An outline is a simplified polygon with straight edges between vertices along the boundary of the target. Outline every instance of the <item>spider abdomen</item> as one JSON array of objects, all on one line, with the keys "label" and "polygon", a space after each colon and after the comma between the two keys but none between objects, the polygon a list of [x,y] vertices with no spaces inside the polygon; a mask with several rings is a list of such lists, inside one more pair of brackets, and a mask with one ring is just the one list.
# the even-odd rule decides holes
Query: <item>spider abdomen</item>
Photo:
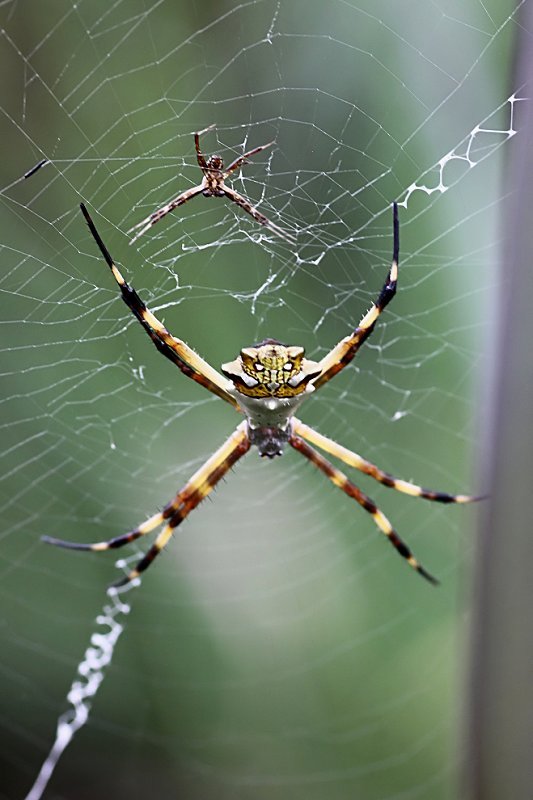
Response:
[{"label": "spider abdomen", "polygon": [[289,425],[284,428],[273,426],[264,426],[253,428],[248,426],[248,435],[251,444],[256,446],[261,457],[265,457],[272,458],[276,456],[281,456],[285,445],[289,439]]}]

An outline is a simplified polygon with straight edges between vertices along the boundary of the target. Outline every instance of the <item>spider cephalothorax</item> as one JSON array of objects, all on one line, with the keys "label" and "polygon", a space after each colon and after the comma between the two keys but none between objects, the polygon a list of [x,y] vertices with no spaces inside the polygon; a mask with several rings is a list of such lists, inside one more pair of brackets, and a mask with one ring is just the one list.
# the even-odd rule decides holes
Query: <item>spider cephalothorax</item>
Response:
[{"label": "spider cephalothorax", "polygon": [[90,230],[119,287],[124,301],[150,337],[157,349],[186,375],[232,406],[246,417],[230,436],[161,510],[129,532],[109,540],[88,544],[71,542],[44,536],[50,544],[78,550],[102,551],[124,546],[162,525],[162,530],[141,560],[117,585],[123,585],[137,578],[161,552],[177,528],[239,460],[254,446],[261,456],[272,458],[282,454],[287,444],[311,462],[335,485],[370,514],[378,528],[410,566],[432,583],[437,582],[417,560],[383,513],[369,497],[339,469],[322,455],[313,445],[386,486],[409,495],[443,503],[468,503],[477,498],[462,494],[454,495],[429,490],[410,482],[396,478],[355,453],[314,430],[296,418],[295,412],[307,397],[337,375],[353,358],[372,332],[379,317],[396,292],[398,270],[399,236],[398,209],[393,204],[393,263],[379,296],[351,333],[340,341],[318,362],[307,360],[302,346],[286,346],[273,338],[242,349],[239,358],[222,366],[223,376],[179,338],[173,336],[146,306],[137,293],[126,281],[112,259],[85,207],[81,207]]},{"label": "spider cephalothorax", "polygon": [[273,223],[248,200],[225,183],[228,177],[245,163],[252,156],[271,146],[273,142],[257,147],[238,157],[225,168],[222,158],[218,155],[212,155],[207,160],[200,148],[199,136],[215,127],[212,125],[207,128],[194,134],[195,146],[198,164],[203,174],[202,183],[186,190],[162,207],[131,228],[130,232],[137,231],[130,244],[134,242],[150,228],[165,216],[197,195],[201,194],[206,197],[226,197],[238,205],[260,224],[270,229],[278,235],[290,242],[295,242],[295,236],[283,230]]},{"label": "spider cephalothorax", "polygon": [[224,163],[222,158],[218,155],[211,155],[207,160],[207,169],[222,172],[224,168]]},{"label": "spider cephalothorax", "polygon": [[235,361],[222,365],[221,370],[233,383],[238,392],[249,397],[262,398],[266,397],[291,398],[304,392],[312,379],[322,371],[318,363],[305,358],[304,348],[300,346],[287,346],[274,339],[267,339],[253,346],[243,348]]},{"label": "spider cephalothorax", "polygon": [[203,196],[208,197],[214,196],[217,197],[223,197],[225,193],[224,181],[225,177],[223,159],[218,155],[213,155],[207,160],[202,183],[203,188],[202,191]]}]

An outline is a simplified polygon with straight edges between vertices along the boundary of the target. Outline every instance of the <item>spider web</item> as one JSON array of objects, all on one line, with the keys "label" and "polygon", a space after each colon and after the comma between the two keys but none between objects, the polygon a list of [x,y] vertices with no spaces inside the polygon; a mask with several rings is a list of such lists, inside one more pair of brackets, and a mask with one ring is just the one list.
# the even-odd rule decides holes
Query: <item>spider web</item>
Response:
[{"label": "spider web", "polygon": [[[113,554],[78,554],[44,547],[41,534],[94,542],[129,530],[162,506],[236,426],[237,415],[161,359],[124,306],[79,213],[79,200],[86,202],[110,251],[150,308],[214,366],[234,358],[241,347],[269,336],[306,347],[308,358],[320,358],[355,325],[378,293],[391,260],[391,200],[401,201],[400,291],[354,363],[301,408],[302,420],[401,477],[447,491],[475,491],[474,445],[483,403],[476,388],[485,367],[483,345],[490,328],[502,161],[510,138],[519,130],[522,88],[508,83],[521,2],[418,0],[400,5],[381,0],[327,3],[269,0],[238,3],[85,2],[73,4],[2,3],[1,71],[10,77],[2,100],[3,502],[0,597],[4,611],[0,670],[3,690],[0,798],[38,797],[47,797],[142,796],[204,798],[445,798],[457,796],[464,641],[461,621],[468,608],[474,511],[414,501],[356,476],[443,587],[435,591],[404,565],[364,513],[292,452],[268,464],[251,453],[185,525],[136,590],[109,598],[104,590],[117,576]],[[294,248],[223,199],[194,198],[128,248],[128,228],[199,180],[192,133],[214,123],[201,146],[229,162],[247,149],[276,140],[233,177],[232,185],[280,227],[299,236]],[[141,550],[133,546],[120,554],[134,564]]]}]

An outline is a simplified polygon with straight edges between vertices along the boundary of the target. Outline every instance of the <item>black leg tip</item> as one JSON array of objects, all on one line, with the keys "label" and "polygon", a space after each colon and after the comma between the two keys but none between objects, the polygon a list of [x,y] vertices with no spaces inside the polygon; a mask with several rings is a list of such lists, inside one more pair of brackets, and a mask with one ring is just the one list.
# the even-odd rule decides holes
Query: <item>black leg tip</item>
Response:
[{"label": "black leg tip", "polygon": [[440,581],[435,577],[428,572],[420,565],[417,568],[417,570],[428,582],[434,586],[440,586]]},{"label": "black leg tip", "polygon": [[136,585],[140,583],[140,578],[137,574],[133,578],[128,574],[122,578],[114,582],[108,587],[108,591],[117,592],[125,587],[129,585]]}]

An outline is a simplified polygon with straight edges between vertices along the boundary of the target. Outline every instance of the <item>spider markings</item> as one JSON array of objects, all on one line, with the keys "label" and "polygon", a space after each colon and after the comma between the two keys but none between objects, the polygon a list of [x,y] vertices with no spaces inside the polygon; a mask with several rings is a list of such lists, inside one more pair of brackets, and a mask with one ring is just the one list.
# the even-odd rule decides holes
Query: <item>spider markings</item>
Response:
[{"label": "spider markings", "polygon": [[130,246],[151,227],[168,214],[197,195],[202,194],[206,197],[227,197],[238,205],[258,222],[291,243],[295,243],[296,239],[293,235],[282,230],[254,207],[248,200],[226,185],[226,179],[252,156],[273,145],[274,141],[255,148],[235,159],[226,169],[221,156],[213,155],[206,160],[200,148],[199,137],[216,126],[212,125],[194,134],[197,162],[203,174],[202,183],[183,192],[167,204],[147,217],[127,232],[138,231],[130,242]]},{"label": "spider markings", "polygon": [[328,381],[348,364],[372,332],[378,318],[395,294],[398,273],[399,229],[397,204],[393,204],[393,259],[387,278],[378,298],[351,334],[343,339],[319,362],[307,360],[301,346],[286,346],[273,339],[242,349],[239,358],[221,367],[227,378],[216,371],[181,340],[171,335],[162,324],[146,307],[133,288],[128,285],[113,261],[83,203],[81,208],[91,232],[121,291],[123,299],[159,350],[185,374],[231,404],[246,417],[227,440],[204,464],[165,507],[132,531],[107,541],[92,543],[75,543],[44,536],[43,541],[69,549],[97,551],[119,548],[147,534],[165,523],[155,541],[134,569],[114,586],[122,586],[139,577],[166,545],[176,529],[213,489],[220,480],[254,444],[262,456],[271,458],[282,454],[287,443],[312,463],[333,483],[371,515],[377,527],[412,568],[434,585],[438,582],[417,560],[376,504],[320,453],[310,445],[313,444],[386,486],[409,495],[443,503],[465,504],[481,498],[462,494],[454,495],[429,490],[410,482],[395,478],[362,457],[313,430],[295,417],[294,412],[305,399]]}]

